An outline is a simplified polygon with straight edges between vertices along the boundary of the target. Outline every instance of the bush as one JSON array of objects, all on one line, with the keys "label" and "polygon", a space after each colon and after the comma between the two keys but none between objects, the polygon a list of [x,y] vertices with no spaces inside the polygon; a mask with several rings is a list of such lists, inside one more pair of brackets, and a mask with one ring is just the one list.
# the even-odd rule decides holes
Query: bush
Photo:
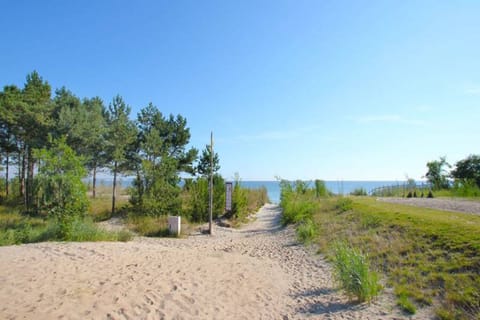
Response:
[{"label": "bush", "polygon": [[281,220],[283,225],[294,224],[311,218],[316,208],[315,203],[299,198],[297,199],[292,199],[288,201],[284,201],[283,208],[283,212]]},{"label": "bush", "polygon": [[237,180],[233,189],[232,200],[232,211],[231,213],[232,217],[236,219],[241,221],[245,219],[248,214],[248,204],[247,193],[246,189],[241,188],[239,179]]},{"label": "bush", "polygon": [[335,206],[339,213],[342,213],[353,209],[353,202],[350,198],[340,197],[337,201]]},{"label": "bush", "polygon": [[77,156],[72,148],[66,144],[66,137],[56,140],[52,140],[52,147],[48,149],[35,150],[35,155],[42,164],[39,168],[35,181],[36,210],[39,212],[45,212],[58,223],[59,227],[58,233],[58,238],[67,240],[71,235],[72,222],[79,217],[83,217],[87,210],[88,206],[88,199],[86,193],[86,187],[81,179],[86,175],[86,170],[83,165],[83,159]]},{"label": "bush", "polygon": [[[191,221],[198,222],[207,222],[209,219],[209,182],[207,178],[200,178],[196,180],[186,180],[184,185],[182,194],[184,201],[183,213],[188,216]],[[213,181],[214,187],[212,215],[214,219],[222,215],[225,210],[225,180],[219,175],[215,175]]]},{"label": "bush", "polygon": [[350,194],[356,196],[367,196],[368,194],[366,190],[367,189],[361,188],[357,188],[353,190]]},{"label": "bush", "polygon": [[348,246],[344,243],[338,242],[334,244],[333,251],[333,262],[336,280],[339,282],[341,288],[350,296],[355,296],[359,302],[369,301],[378,294],[380,287],[378,283],[378,275],[374,272],[370,271],[369,264],[366,256],[357,250]]},{"label": "bush", "polygon": [[476,197],[480,196],[480,188],[479,188],[474,180],[459,180],[454,183],[454,193],[456,196],[465,197]]}]

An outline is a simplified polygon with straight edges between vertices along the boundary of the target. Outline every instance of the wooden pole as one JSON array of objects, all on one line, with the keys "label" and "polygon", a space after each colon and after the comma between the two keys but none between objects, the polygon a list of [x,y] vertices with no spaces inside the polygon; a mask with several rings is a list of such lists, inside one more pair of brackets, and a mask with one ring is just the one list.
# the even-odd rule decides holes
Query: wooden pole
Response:
[{"label": "wooden pole", "polygon": [[213,151],[213,132],[211,132],[210,156],[210,171],[209,192],[209,235],[213,235],[212,213],[213,211]]}]

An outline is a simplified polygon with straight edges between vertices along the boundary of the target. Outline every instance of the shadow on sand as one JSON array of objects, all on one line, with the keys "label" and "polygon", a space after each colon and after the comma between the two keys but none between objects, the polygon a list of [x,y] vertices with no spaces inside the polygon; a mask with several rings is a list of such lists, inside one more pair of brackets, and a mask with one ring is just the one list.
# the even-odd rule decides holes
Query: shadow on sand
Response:
[{"label": "shadow on sand", "polygon": [[[315,315],[329,314],[343,312],[347,310],[362,310],[368,306],[368,304],[360,304],[354,301],[350,302],[327,302],[323,303],[319,302],[311,302],[301,307],[298,311],[299,313]],[[331,288],[317,288],[317,289],[305,291],[294,296],[295,298],[306,297],[320,297],[325,295],[329,295],[338,291],[337,289]]]}]

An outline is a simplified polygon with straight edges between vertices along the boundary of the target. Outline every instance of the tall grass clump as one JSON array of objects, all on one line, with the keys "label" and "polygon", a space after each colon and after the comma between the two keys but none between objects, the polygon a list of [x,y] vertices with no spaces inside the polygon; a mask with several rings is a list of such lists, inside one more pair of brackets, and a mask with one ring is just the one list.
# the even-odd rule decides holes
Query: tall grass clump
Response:
[{"label": "tall grass clump", "polygon": [[341,287],[349,296],[356,297],[359,302],[369,301],[373,298],[378,295],[379,291],[378,275],[370,269],[367,257],[358,250],[353,248],[342,242],[336,242],[333,247],[333,263],[335,272],[335,276]]},{"label": "tall grass clump", "polygon": [[339,213],[342,213],[353,209],[353,203],[352,199],[345,197],[339,197],[337,201],[335,206]]},{"label": "tall grass clump", "polygon": [[265,204],[270,202],[267,191],[266,187],[262,187],[253,189],[246,189],[247,195],[247,207],[249,212],[255,212],[259,210]]},{"label": "tall grass clump", "polygon": [[317,228],[313,221],[310,219],[306,219],[300,223],[296,231],[298,239],[303,243],[309,244],[307,243],[309,243],[314,239],[317,234]]},{"label": "tall grass clump", "polygon": [[317,198],[322,197],[327,197],[329,194],[329,192],[324,181],[322,180],[317,179],[316,181],[315,179],[315,194]]},{"label": "tall grass clump", "polygon": [[126,231],[108,231],[98,227],[90,218],[86,218],[82,219],[75,219],[72,223],[70,229],[69,236],[61,240],[70,241],[82,242],[91,241],[129,241],[133,236],[130,232]]}]

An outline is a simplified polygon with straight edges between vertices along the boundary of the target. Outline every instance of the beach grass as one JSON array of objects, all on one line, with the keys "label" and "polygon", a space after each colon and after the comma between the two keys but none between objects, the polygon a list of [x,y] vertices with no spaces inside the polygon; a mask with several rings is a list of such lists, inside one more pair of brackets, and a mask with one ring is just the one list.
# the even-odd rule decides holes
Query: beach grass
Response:
[{"label": "beach grass", "polygon": [[132,233],[125,231],[119,231],[117,232],[104,230],[95,225],[91,217],[79,218],[73,219],[68,229],[68,234],[61,235],[59,224],[53,219],[38,217],[32,217],[21,213],[21,209],[12,207],[0,206],[0,245],[12,245],[24,243],[31,243],[47,241],[129,241],[132,237]]},{"label": "beach grass", "polygon": [[319,245],[320,251],[332,257],[331,244],[341,240],[367,254],[373,268],[383,275],[387,286],[394,288],[398,305],[407,313],[413,313],[419,308],[434,304],[437,316],[443,319],[479,318],[480,314],[480,216],[471,214],[455,213],[380,202],[368,197],[354,197],[352,201],[350,210],[338,205],[339,199],[322,199],[312,217],[319,231],[314,242]]},{"label": "beach grass", "polygon": [[154,217],[145,215],[129,214],[126,221],[128,228],[138,234],[142,236],[151,237],[164,237],[169,236],[168,221],[168,217],[164,216]]},{"label": "beach grass", "polygon": [[378,277],[377,273],[370,270],[370,264],[366,255],[344,242],[337,242],[333,244],[333,249],[332,257],[335,274],[335,277],[341,288],[348,294],[356,298],[359,302],[370,301],[376,296],[377,296],[381,287],[378,281]]}]

